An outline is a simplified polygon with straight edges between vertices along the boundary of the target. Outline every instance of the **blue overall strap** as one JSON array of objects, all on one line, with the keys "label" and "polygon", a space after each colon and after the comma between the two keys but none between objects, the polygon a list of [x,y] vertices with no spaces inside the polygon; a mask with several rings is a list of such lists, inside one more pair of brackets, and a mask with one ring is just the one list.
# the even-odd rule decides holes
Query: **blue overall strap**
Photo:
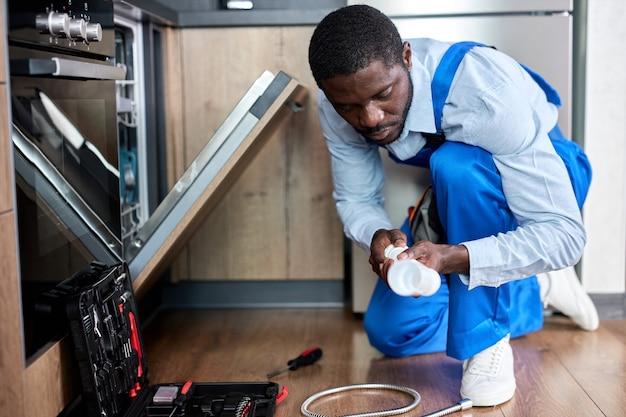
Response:
[{"label": "blue overall strap", "polygon": [[[446,51],[440,61],[435,71],[431,85],[431,93],[432,97],[434,118],[437,134],[443,138],[442,122],[443,114],[443,109],[449,93],[451,85],[460,64],[468,51],[477,46],[487,46],[481,43],[470,41],[465,41],[452,44]],[[439,143],[433,143],[429,142],[416,156],[403,161],[397,158],[393,153],[389,152],[391,159],[399,163],[425,167],[427,167],[431,155],[438,147]],[[539,74],[523,64],[520,64],[545,93],[548,101],[558,107],[561,105],[561,100],[557,91]]]},{"label": "blue overall strap", "polygon": [[[484,46],[483,44],[468,41],[453,44],[446,50],[435,71],[431,85],[431,90],[433,105],[433,109],[437,134],[443,135],[441,124],[444,105],[449,93],[454,76],[463,58],[468,51],[475,46]],[[428,162],[433,152],[437,149],[440,144],[428,142],[415,156],[403,161],[398,158],[390,151],[388,153],[391,159],[399,163],[423,167],[428,167]]]},{"label": "blue overall strap", "polygon": [[[431,86],[435,124],[438,133],[443,133],[441,126],[444,105],[449,93],[453,79],[458,68],[466,53],[475,46],[486,46],[477,42],[465,41],[452,44],[444,54],[436,69]],[[545,93],[548,101],[558,107],[562,105],[561,99],[556,89],[552,86],[538,73],[525,65],[520,64]]]},{"label": "blue overall strap", "polygon": [[444,105],[447,98],[456,72],[461,62],[468,51],[476,46],[484,46],[483,44],[475,42],[467,41],[452,44],[446,51],[440,61],[435,71],[431,85],[431,90],[435,123],[437,133],[443,133],[441,125]]},{"label": "blue overall strap", "polygon": [[524,64],[520,64],[545,93],[547,98],[547,101],[553,104],[557,107],[561,107],[562,103],[561,99],[556,89],[552,86],[539,74],[525,65]]}]

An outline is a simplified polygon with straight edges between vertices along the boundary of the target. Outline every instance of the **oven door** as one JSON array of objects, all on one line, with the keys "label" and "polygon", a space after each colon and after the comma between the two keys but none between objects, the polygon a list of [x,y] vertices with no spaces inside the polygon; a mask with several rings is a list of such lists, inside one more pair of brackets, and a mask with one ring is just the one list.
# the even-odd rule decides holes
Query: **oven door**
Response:
[{"label": "oven door", "polygon": [[120,205],[115,86],[113,81],[125,75],[124,69],[96,61],[61,56],[57,54],[12,46],[10,51],[11,61],[11,100],[14,125],[54,166],[72,188],[89,206],[110,232],[120,240]]},{"label": "oven door", "polygon": [[94,259],[109,265],[121,262],[121,258],[116,254],[121,252],[121,246],[116,237],[108,233],[107,229],[42,153],[15,125],[11,133],[14,150],[14,158],[19,239],[22,283],[21,287],[24,330],[25,353],[28,358],[63,332],[63,325],[48,310],[40,307],[40,294],[51,290],[60,282],[87,266]]},{"label": "oven door", "polygon": [[30,357],[54,338],[58,330],[54,319],[37,306],[41,294],[85,267],[94,259],[110,264],[119,262],[124,258],[120,236],[120,211],[115,80],[124,77],[125,70],[101,61],[12,46],[10,50],[11,66],[12,139],[14,146],[16,177],[16,194],[26,356]]}]

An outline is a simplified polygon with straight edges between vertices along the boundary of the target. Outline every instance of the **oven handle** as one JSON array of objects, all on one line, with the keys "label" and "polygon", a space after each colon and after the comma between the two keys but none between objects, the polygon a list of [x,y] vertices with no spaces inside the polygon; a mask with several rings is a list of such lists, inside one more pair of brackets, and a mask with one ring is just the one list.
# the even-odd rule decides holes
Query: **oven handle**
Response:
[{"label": "oven handle", "polygon": [[11,75],[42,76],[47,75],[62,78],[64,77],[73,78],[108,80],[124,80],[126,76],[126,67],[107,65],[54,57],[50,59],[15,59],[10,62]]}]

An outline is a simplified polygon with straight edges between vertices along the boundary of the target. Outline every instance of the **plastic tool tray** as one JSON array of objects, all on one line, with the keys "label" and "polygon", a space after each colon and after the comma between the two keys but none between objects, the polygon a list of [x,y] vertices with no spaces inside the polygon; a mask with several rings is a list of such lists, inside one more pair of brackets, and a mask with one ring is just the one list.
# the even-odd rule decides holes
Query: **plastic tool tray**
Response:
[{"label": "plastic tool tray", "polygon": [[148,385],[148,371],[130,277],[126,263],[110,267],[93,261],[88,269],[76,274],[45,295],[43,304],[53,310],[63,306],[68,320],[79,368],[83,390],[83,401],[89,417],[265,417],[270,417],[274,415],[278,385],[272,382],[248,383],[223,383],[193,382],[183,396],[183,383]]}]

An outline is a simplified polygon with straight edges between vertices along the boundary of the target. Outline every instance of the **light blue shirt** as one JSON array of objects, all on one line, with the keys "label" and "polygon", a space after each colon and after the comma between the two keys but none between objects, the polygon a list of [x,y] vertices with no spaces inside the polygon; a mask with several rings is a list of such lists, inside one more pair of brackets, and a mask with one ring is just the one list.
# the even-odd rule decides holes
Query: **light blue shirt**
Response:
[{"label": "light blue shirt", "polygon": [[[565,166],[549,140],[548,133],[556,124],[558,115],[556,107],[547,101],[545,93],[516,61],[504,54],[491,48],[478,47],[470,50],[458,68],[443,110],[442,128],[447,139],[480,147],[490,152],[501,175],[503,191],[510,208],[520,226],[513,231],[462,243],[468,249],[470,261],[469,287],[484,286],[498,286],[509,281],[573,265],[580,259],[586,238],[581,216]],[[336,206],[347,236],[365,248],[369,248],[375,230],[393,228],[385,209],[382,195],[384,172],[377,145],[370,143],[338,115],[321,90],[318,97],[321,126],[330,154]],[[420,132],[436,133],[430,85],[439,61],[450,44],[428,39],[410,40],[412,48],[412,68],[410,74],[414,87],[414,93],[403,131],[397,140],[385,147],[402,161],[415,156],[426,142]],[[468,277],[461,277],[467,283]]]}]

